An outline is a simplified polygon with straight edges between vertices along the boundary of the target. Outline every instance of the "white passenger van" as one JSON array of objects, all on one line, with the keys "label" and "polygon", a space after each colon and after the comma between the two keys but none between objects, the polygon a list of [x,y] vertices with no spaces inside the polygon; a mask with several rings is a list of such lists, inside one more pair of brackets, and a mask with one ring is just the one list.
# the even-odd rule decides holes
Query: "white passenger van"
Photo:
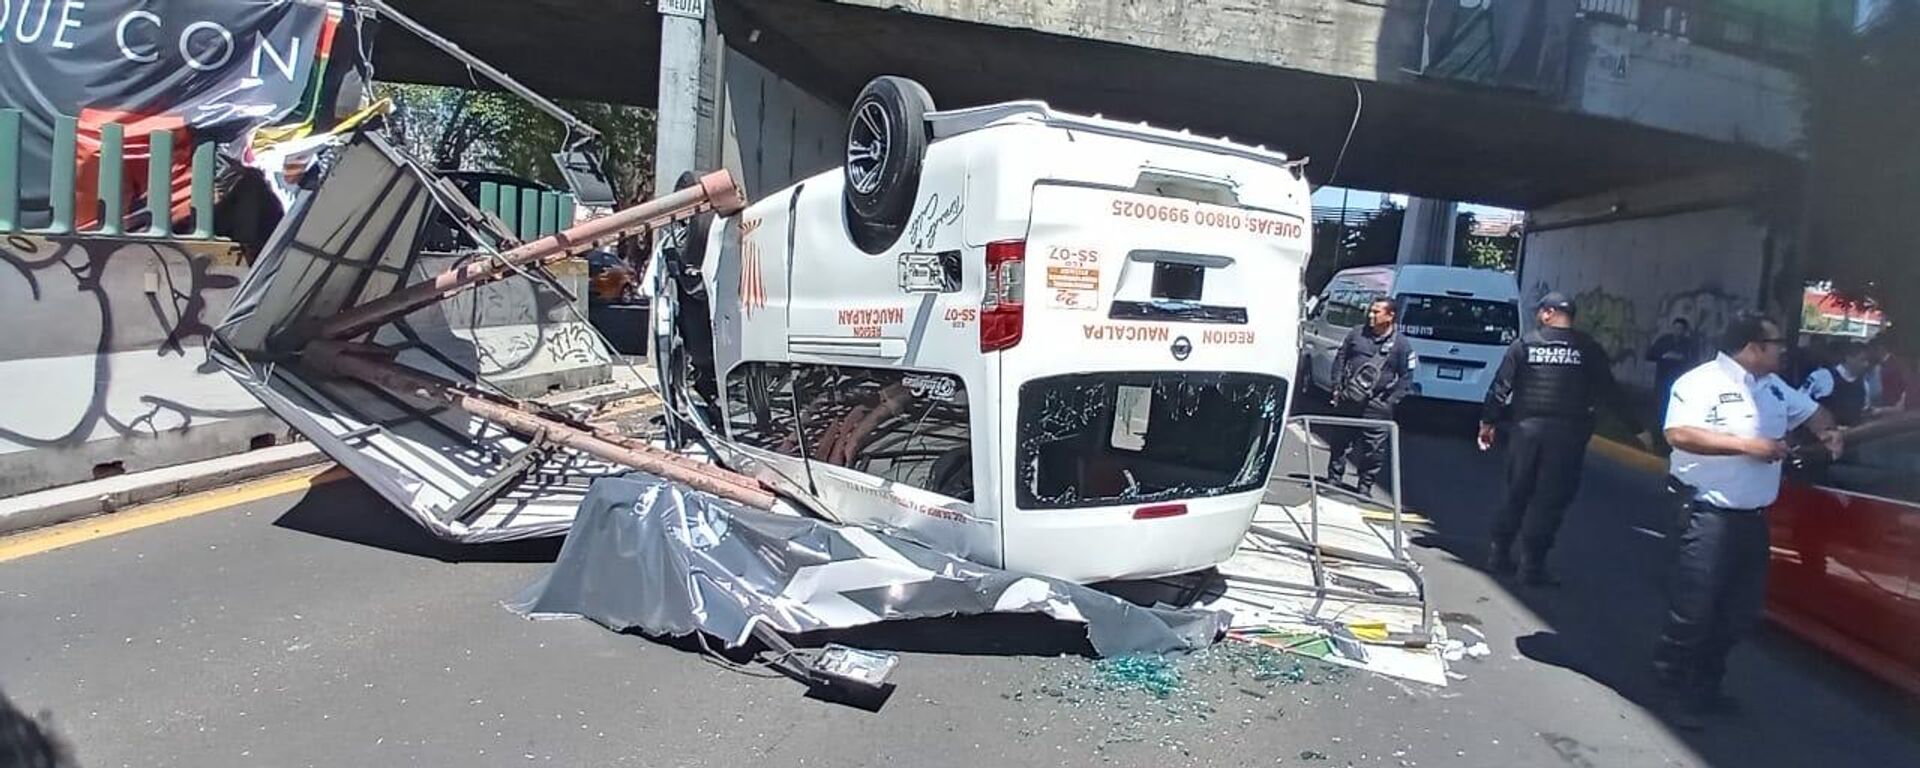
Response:
[{"label": "white passenger van", "polygon": [[[890,77],[872,81],[853,106],[845,166],[767,194],[736,216],[713,221],[665,268],[699,276],[670,303],[710,310],[711,352],[690,343],[691,381],[707,380],[712,443],[723,461],[806,499],[826,517],[895,534],[980,563],[1083,582],[1166,575],[1211,567],[1232,555],[1262,498],[1285,419],[1298,344],[1302,270],[1309,250],[1309,191],[1299,163],[1265,149],[1139,125],[1060,113],[1036,101],[936,112],[917,83]],[[679,340],[706,332],[698,321]]]},{"label": "white passenger van", "polygon": [[1395,304],[1399,326],[1420,360],[1413,379],[1412,396],[1475,404],[1483,402],[1506,349],[1520,333],[1519,293],[1515,279],[1505,272],[1449,266],[1410,265],[1353,268],[1337,273],[1313,303],[1303,328],[1302,373],[1319,390],[1330,391],[1333,359],[1350,330],[1366,323],[1366,310],[1373,301],[1384,296]]}]

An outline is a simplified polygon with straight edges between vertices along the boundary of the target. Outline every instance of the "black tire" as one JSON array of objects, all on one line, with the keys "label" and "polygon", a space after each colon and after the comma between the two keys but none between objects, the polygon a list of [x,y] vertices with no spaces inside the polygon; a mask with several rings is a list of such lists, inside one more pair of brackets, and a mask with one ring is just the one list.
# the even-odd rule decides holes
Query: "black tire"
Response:
[{"label": "black tire", "polygon": [[871,81],[856,99],[850,111],[843,161],[844,194],[849,230],[856,244],[868,253],[879,253],[892,246],[904,229],[916,201],[925,151],[930,139],[925,115],[935,110],[932,99],[924,87],[910,79],[884,75]]},{"label": "black tire", "polygon": [[[711,225],[715,217],[712,212],[697,215],[685,221],[675,224],[674,236],[679,238],[679,245],[669,254],[677,267],[671,277],[679,283],[681,291],[686,294],[703,294],[703,287],[700,283],[700,272],[704,264],[704,254]],[[679,191],[698,184],[698,178],[691,172],[683,172],[676,183],[675,190]]]}]

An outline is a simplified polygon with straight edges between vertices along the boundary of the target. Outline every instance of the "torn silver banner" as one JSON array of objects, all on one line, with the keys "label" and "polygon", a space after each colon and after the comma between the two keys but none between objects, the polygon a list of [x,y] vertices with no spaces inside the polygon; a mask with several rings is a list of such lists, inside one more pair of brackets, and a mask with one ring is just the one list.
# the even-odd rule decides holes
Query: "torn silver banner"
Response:
[{"label": "torn silver banner", "polygon": [[1086,586],[986,567],[869,530],[757,510],[638,473],[595,481],[551,572],[509,605],[517,612],[534,617],[581,616],[616,630],[638,628],[653,635],[680,636],[699,631],[739,647],[762,621],[781,634],[854,627],[889,620],[997,613],[1035,613],[1086,624],[1093,649],[1104,656],[1196,650],[1212,644],[1226,631],[1229,615],[1220,611],[1142,607]]}]

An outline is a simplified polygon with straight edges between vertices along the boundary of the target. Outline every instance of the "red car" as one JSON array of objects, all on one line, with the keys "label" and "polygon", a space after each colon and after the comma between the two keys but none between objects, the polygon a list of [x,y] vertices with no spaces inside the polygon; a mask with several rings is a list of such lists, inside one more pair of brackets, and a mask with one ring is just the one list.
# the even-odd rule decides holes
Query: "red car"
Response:
[{"label": "red car", "polygon": [[1920,697],[1920,414],[1869,423],[1849,432],[1845,455],[1835,462],[1791,472],[1771,512],[1772,553],[1767,614],[1777,624],[1882,679]]}]

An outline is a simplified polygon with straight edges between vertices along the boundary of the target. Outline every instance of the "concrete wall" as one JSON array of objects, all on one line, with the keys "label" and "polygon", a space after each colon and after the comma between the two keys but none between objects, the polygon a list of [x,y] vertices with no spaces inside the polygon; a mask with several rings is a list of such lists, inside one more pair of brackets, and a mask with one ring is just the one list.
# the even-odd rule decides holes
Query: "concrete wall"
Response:
[{"label": "concrete wall", "polygon": [[[1427,87],[1412,71],[1419,69],[1426,0],[838,0],[842,3],[907,11],[956,20],[1035,31],[1346,78]],[[1594,116],[1617,119],[1704,138],[1749,144],[1775,151],[1791,151],[1801,133],[1800,75],[1738,56],[1611,23],[1575,23],[1570,49],[1567,88],[1559,106]]]},{"label": "concrete wall", "polygon": [[[719,106],[721,163],[745,186],[750,199],[755,199],[807,177],[840,164],[844,149],[846,109],[813,95],[731,48],[726,48],[722,68],[726,87]],[[713,130],[710,121],[704,132]]]},{"label": "concrete wall", "polygon": [[1571,67],[1568,106],[1592,115],[1632,121],[1647,126],[1727,142],[1744,144],[1779,152],[1797,152],[1804,133],[1802,78],[1795,73],[1667,36],[1654,35],[1610,24],[1584,24],[1584,43],[1575,46]]},{"label": "concrete wall", "polygon": [[1734,310],[1759,306],[1770,244],[1767,230],[1746,206],[1730,205],[1684,210],[1641,218],[1592,217],[1587,223],[1567,216],[1591,200],[1532,217],[1526,241],[1519,282],[1529,303],[1553,289],[1573,296],[1579,308],[1578,326],[1594,335],[1614,359],[1616,375],[1630,385],[1652,388],[1654,371],[1642,358],[1650,342],[1677,318],[1685,318],[1707,340],[1717,336]]},{"label": "concrete wall", "polygon": [[[460,293],[409,318],[425,339],[481,375],[490,385],[512,396],[527,398],[611,382],[611,353],[587,322],[588,270],[584,260],[574,259],[549,267],[549,271],[572,296],[572,302],[545,283],[522,279],[503,280]],[[454,257],[428,257],[422,259],[413,279],[422,280],[455,264]]]},{"label": "concrete wall", "polygon": [[[10,235],[0,239],[0,381],[0,498],[93,479],[97,473],[134,472],[244,452],[256,441],[282,443],[294,438],[286,426],[266,411],[209,358],[205,346],[247,270],[234,246],[224,243]],[[445,307],[448,331],[477,342],[490,377],[523,396],[610,380],[605,350],[580,338],[587,335],[549,288],[532,291],[507,280]],[[574,262],[557,271],[585,308],[586,268]]]},{"label": "concrete wall", "polygon": [[0,497],[92,479],[96,472],[136,471],[245,451],[254,437],[283,442],[291,434],[208,358],[204,346],[245,272],[235,248],[223,244],[71,238],[50,239],[12,234],[0,248],[0,382]]},{"label": "concrete wall", "polygon": [[953,19],[1258,64],[1302,69],[1323,74],[1369,80],[1418,64],[1419,25],[1425,9],[1423,0],[1115,0],[838,0],[844,3],[909,11]]}]

